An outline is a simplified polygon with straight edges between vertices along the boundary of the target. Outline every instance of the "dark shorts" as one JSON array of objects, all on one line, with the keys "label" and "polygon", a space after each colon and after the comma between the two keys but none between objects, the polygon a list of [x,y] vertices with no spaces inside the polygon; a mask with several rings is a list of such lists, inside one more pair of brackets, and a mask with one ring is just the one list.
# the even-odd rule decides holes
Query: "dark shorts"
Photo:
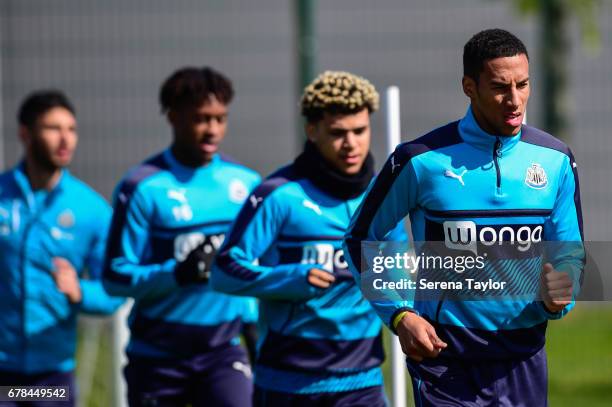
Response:
[{"label": "dark shorts", "polygon": [[42,401],[20,402],[14,402],[0,401],[0,407],[14,407],[18,406],[39,407],[70,407],[75,405],[76,393],[76,387],[74,384],[74,377],[73,372],[62,372],[56,371],[33,374],[24,374],[13,372],[0,371],[0,386],[69,386],[69,400],[65,401]]},{"label": "dark shorts", "polygon": [[298,394],[280,392],[268,390],[255,386],[253,405],[256,407],[359,407],[383,407],[387,406],[387,400],[384,394],[384,390],[382,386],[369,387],[352,391],[332,393]]},{"label": "dark shorts", "polygon": [[522,360],[474,362],[443,359],[426,359],[419,363],[409,360],[407,364],[412,380],[415,403],[416,407],[435,406],[451,406],[474,407],[490,406],[513,407],[542,407],[547,406],[547,365],[545,349],[543,348],[532,356]]},{"label": "dark shorts", "polygon": [[177,407],[190,404],[194,407],[204,406],[217,407],[251,406],[253,387],[250,366],[245,352],[240,346],[231,346],[187,359],[165,359],[129,356],[129,361],[124,371],[128,389],[128,400],[130,406],[146,407],[150,406],[161,407],[168,406]]}]

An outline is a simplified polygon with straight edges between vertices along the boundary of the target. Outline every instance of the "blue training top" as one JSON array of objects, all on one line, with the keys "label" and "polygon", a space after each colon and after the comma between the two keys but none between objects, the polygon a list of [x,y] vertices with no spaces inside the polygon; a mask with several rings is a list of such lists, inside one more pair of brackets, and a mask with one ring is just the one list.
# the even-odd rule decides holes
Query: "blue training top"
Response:
[{"label": "blue training top", "polygon": [[[211,280],[214,288],[232,294],[255,296],[260,299],[261,333],[255,370],[255,384],[265,389],[291,393],[312,393],[348,391],[382,384],[382,375],[379,367],[384,357],[380,335],[381,323],[363,297],[347,267],[341,245],[343,236],[352,216],[363,196],[347,200],[342,200],[325,193],[306,178],[297,174],[293,164],[281,169],[269,177],[250,195],[216,261]],[[329,289],[321,289],[310,285],[306,279],[311,268],[318,268],[334,273],[336,281]],[[407,238],[400,224],[388,239],[399,240]]]},{"label": "blue training top", "polygon": [[[456,236],[491,240],[494,231],[504,230],[516,236],[526,232],[544,241],[577,242],[573,248],[554,260],[556,270],[582,270],[584,255],[582,244],[582,221],[576,165],[571,152],[567,146],[550,135],[525,124],[518,135],[510,137],[494,136],[485,132],[478,126],[470,108],[461,121],[451,123],[413,141],[401,144],[389,158],[377,180],[370,188],[346,235],[347,260],[358,279],[361,268],[361,242],[380,240],[401,219],[409,214],[415,242],[444,240],[447,247],[457,247]],[[508,358],[533,354],[544,345],[546,320],[563,317],[572,307],[573,303],[555,315],[546,310],[541,301],[445,301],[441,297],[439,301],[372,301],[374,307],[384,322],[390,326],[395,316],[403,310],[413,310],[433,323],[439,336],[450,345],[440,356],[470,359]],[[445,234],[443,228],[457,229]]]},{"label": "blue training top", "polygon": [[[75,368],[74,356],[76,348],[76,318],[79,311],[91,314],[110,314],[124,301],[120,298],[113,298],[107,295],[100,282],[107,233],[111,216],[111,209],[104,199],[91,188],[70,174],[68,170],[63,170],[57,184],[50,190],[33,190],[25,172],[25,167],[22,162],[15,168],[0,175],[0,286],[0,370],[30,374],[54,371],[68,371]],[[66,295],[59,291],[52,275],[54,256],[68,260],[80,276],[88,274],[89,279],[81,279],[82,302],[78,305],[70,303]]]},{"label": "blue training top", "polygon": [[178,261],[185,259],[189,252],[203,242],[215,251],[220,247],[231,224],[250,191],[261,179],[255,172],[220,155],[215,155],[209,164],[194,169],[180,164],[168,149],[129,171],[116,190],[114,214],[107,252],[107,262],[104,273],[104,285],[111,294],[134,297],[135,301],[129,320],[131,337],[127,350],[129,354],[154,357],[187,357],[236,343],[242,322],[253,322],[257,320],[256,300],[230,296],[212,291],[209,284],[193,284],[182,287],[177,284],[173,271]]}]

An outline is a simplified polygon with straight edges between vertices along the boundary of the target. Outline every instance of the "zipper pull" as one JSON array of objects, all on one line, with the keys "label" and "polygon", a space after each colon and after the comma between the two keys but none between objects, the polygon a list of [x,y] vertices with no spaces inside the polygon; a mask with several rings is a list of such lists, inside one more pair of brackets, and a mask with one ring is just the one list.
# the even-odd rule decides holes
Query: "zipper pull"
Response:
[{"label": "zipper pull", "polygon": [[502,156],[502,151],[501,149],[502,145],[501,140],[497,136],[494,148],[494,154],[499,158],[503,157]]},{"label": "zipper pull", "polygon": [[501,192],[501,173],[499,163],[499,158],[501,158],[502,154],[502,149],[501,151],[502,143],[499,137],[497,137],[496,140],[494,147],[493,154],[493,161],[495,166],[496,174],[496,183],[498,191],[497,193],[500,194]]}]

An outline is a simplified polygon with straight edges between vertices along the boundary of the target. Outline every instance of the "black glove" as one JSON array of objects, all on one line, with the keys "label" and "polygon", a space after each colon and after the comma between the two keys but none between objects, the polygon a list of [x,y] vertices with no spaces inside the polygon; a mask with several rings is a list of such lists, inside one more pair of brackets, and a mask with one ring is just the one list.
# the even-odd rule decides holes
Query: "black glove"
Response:
[{"label": "black glove", "polygon": [[215,251],[210,243],[204,242],[191,251],[184,260],[178,263],[177,264],[174,270],[175,279],[179,285],[198,284],[204,284],[208,282],[210,275],[210,270],[214,260],[215,255]]}]

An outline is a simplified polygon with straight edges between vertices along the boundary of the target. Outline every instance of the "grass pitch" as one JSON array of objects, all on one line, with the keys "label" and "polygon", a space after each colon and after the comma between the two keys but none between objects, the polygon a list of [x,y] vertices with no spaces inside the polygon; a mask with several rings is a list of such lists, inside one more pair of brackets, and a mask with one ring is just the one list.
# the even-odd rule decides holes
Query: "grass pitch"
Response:
[{"label": "grass pitch", "polygon": [[[549,375],[549,403],[551,407],[580,405],[594,407],[612,406],[612,304],[597,304],[579,303],[573,311],[563,320],[549,322],[546,347],[548,355]],[[84,345],[79,344],[77,374],[79,381],[83,380],[82,374],[86,364],[93,364],[94,368],[89,384],[80,384],[79,389],[87,390],[87,394],[79,391],[79,405],[91,407],[112,406],[112,368],[110,346],[112,333],[109,320],[98,322],[103,325],[97,340],[97,357],[83,353]],[[391,388],[389,358],[383,366],[386,381],[385,385],[389,399]],[[409,406],[413,406],[411,385],[407,376],[406,390]],[[82,324],[79,333],[79,338],[84,338],[83,331],[92,325]],[[389,337],[385,331],[385,346],[389,349]]]}]

